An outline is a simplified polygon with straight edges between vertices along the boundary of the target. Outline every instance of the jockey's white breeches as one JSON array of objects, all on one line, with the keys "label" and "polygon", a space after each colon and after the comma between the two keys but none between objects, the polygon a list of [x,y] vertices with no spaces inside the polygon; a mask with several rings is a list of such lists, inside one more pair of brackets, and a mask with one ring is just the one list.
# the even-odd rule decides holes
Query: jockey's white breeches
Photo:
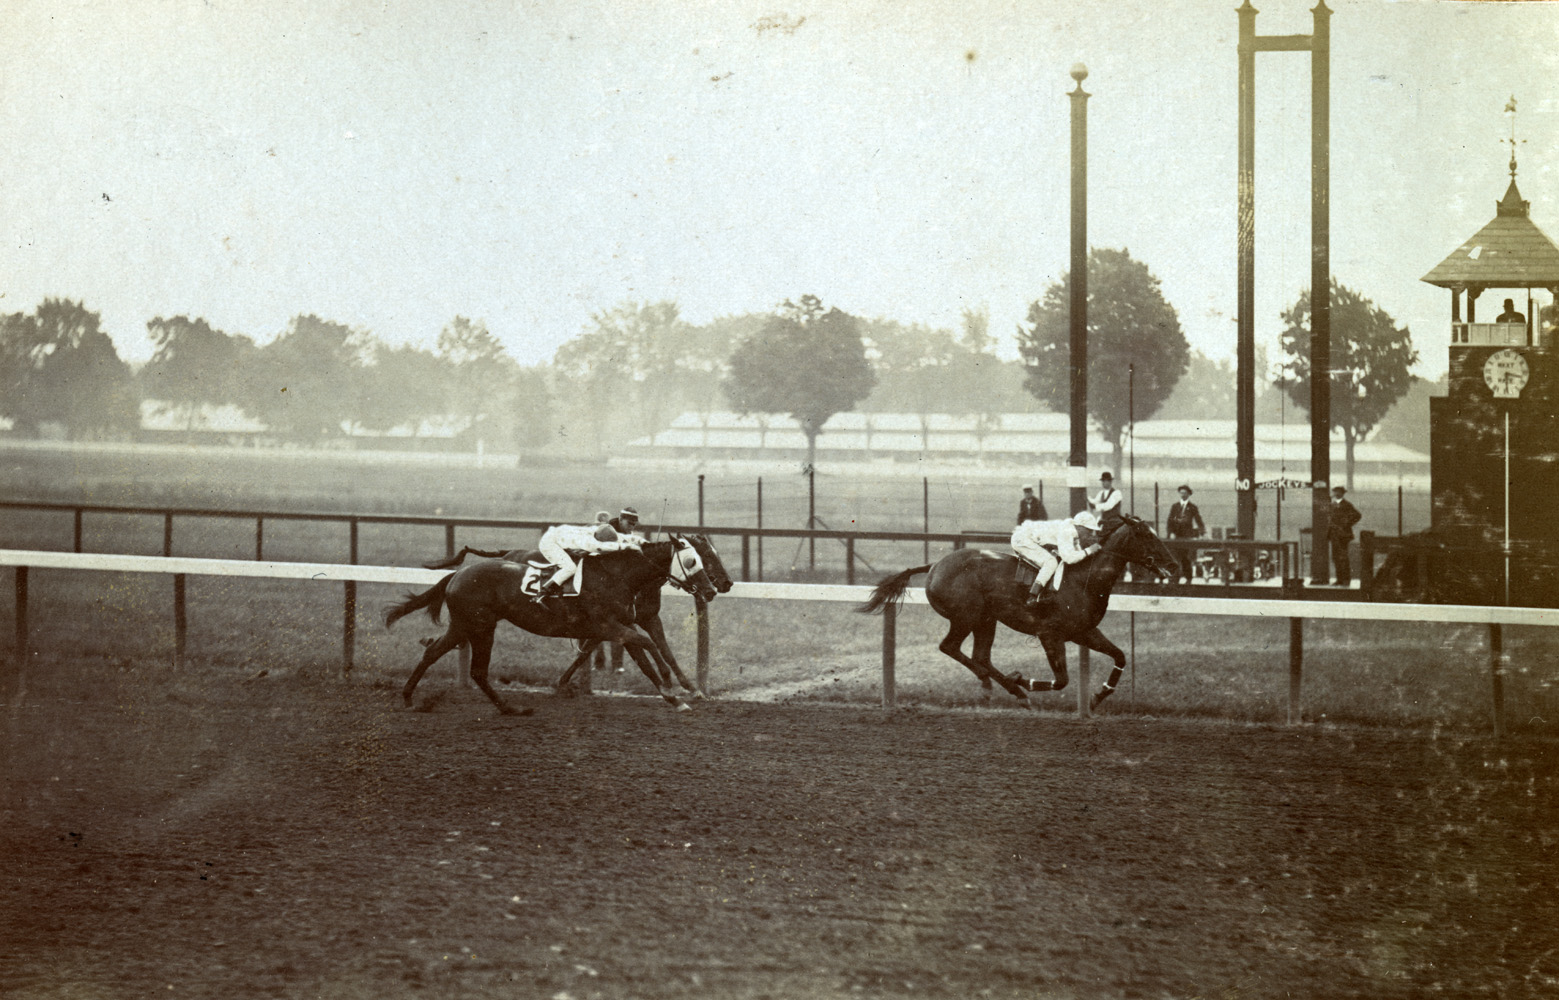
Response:
[{"label": "jockey's white breeches", "polygon": [[1057,555],[1049,549],[1026,539],[1018,538],[1010,542],[1015,552],[1037,565],[1039,573],[1038,578],[1041,585],[1050,579],[1059,563]]},{"label": "jockey's white breeches", "polygon": [[578,575],[581,567],[565,548],[544,535],[538,543],[538,550],[547,560],[558,568],[549,583],[562,583]]}]

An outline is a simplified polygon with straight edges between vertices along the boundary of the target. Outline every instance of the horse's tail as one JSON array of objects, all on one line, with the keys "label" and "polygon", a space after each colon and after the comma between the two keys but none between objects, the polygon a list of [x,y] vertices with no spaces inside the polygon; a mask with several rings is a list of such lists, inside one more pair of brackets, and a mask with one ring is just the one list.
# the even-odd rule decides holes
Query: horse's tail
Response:
[{"label": "horse's tail", "polygon": [[502,558],[506,553],[502,551],[490,551],[477,549],[470,547],[463,547],[458,554],[442,561],[424,564],[425,568],[432,569],[451,569],[461,565],[465,557],[469,554],[484,558]]},{"label": "horse's tail", "polygon": [[389,628],[399,619],[418,610],[426,608],[431,619],[436,624],[440,622],[447,586],[455,574],[450,572],[431,588],[420,594],[408,594],[405,600],[386,607],[384,612],[385,628]]},{"label": "horse's tail", "polygon": [[916,575],[927,572],[932,568],[931,563],[923,566],[907,569],[897,574],[884,578],[874,589],[869,599],[855,609],[858,613],[869,614],[876,613],[889,603],[896,603],[901,600],[911,578]]}]

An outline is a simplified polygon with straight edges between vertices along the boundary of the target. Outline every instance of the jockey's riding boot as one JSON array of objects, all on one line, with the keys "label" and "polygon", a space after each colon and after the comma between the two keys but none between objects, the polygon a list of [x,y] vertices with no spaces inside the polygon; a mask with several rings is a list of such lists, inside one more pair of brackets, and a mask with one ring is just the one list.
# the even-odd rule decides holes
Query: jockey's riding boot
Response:
[{"label": "jockey's riding boot", "polygon": [[563,584],[555,582],[549,582],[541,587],[533,600],[537,603],[542,603],[545,599],[550,597],[561,596],[563,592]]}]

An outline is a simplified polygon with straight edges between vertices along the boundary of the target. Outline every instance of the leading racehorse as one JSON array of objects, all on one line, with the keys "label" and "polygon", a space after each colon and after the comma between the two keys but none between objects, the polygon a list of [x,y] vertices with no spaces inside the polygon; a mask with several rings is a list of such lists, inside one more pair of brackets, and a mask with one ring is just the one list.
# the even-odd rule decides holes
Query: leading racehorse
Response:
[{"label": "leading racehorse", "polygon": [[[1128,564],[1139,564],[1162,576],[1173,574],[1179,563],[1147,523],[1132,515],[1123,515],[1124,523],[1109,536],[1100,552],[1066,568],[1060,591],[1036,608],[1025,607],[1026,590],[1014,581],[1017,559],[1013,554],[974,549],[958,549],[932,565],[912,568],[882,580],[858,611],[872,614],[901,599],[911,577],[930,571],[926,584],[927,603],[951,624],[938,649],[969,668],[984,684],[992,680],[1026,703],[1028,691],[1061,690],[1068,682],[1064,643],[1071,642],[1109,655],[1115,663],[1109,678],[1091,701],[1095,707],[1116,688],[1125,664],[1125,654],[1097,629],[1107,610],[1110,593]],[[1055,680],[1027,681],[1017,672],[1005,676],[992,665],[991,652],[998,623],[1041,640]],[[973,632],[973,656],[963,654],[961,643]]]},{"label": "leading racehorse", "polygon": [[[680,666],[668,643],[660,614],[662,595],[662,580],[649,579],[633,597],[631,621],[648,635],[683,689],[702,699],[704,692],[680,670]],[[733,583],[712,543],[702,534],[681,535],[697,549],[710,581],[719,594],[729,593]],[[433,570],[460,566],[467,555],[500,559],[520,563],[542,557],[532,550],[493,551],[477,549],[467,546],[454,556],[440,562],[425,564]],[[577,658],[555,684],[561,691],[582,663]],[[580,651],[588,654],[600,645],[600,640],[589,640]],[[670,687],[672,677],[662,674],[662,683],[656,687]]]},{"label": "leading racehorse", "polygon": [[[647,585],[659,586],[670,578],[704,600],[711,600],[716,592],[696,547],[688,538],[673,535],[669,541],[644,543],[640,548],[588,556],[584,588],[578,597],[551,597],[539,603],[522,589],[526,567],[507,561],[485,560],[461,567],[421,594],[412,595],[385,610],[386,628],[403,616],[424,608],[436,624],[442,607],[448,606],[451,621],[444,634],[429,644],[402,692],[407,706],[421,677],[436,660],[466,642],[472,647],[471,678],[503,714],[514,712],[489,684],[488,669],[497,622],[505,620],[532,634],[588,641],[616,641],[622,643],[666,701],[685,711],[688,707],[669,686],[669,675],[656,667],[660,655],[653,642],[633,626],[631,607],[634,595]],[[576,664],[589,655],[581,652]]]}]

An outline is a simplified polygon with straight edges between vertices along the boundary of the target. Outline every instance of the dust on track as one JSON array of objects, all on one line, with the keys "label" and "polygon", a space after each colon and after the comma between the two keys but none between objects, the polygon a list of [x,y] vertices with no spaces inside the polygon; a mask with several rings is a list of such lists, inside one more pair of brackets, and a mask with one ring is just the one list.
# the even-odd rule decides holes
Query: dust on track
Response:
[{"label": "dust on track", "polygon": [[1310,727],[1301,729],[1113,718],[1084,723],[1050,714],[905,711],[715,700],[678,715],[655,699],[510,695],[538,709],[529,718],[498,717],[478,694],[455,690],[425,712],[398,710],[396,685],[277,674],[260,679],[61,662],[4,677],[0,831],[0,994],[10,997],[118,996],[542,997],[1115,996],[1541,996],[1559,984],[1553,927],[1559,926],[1559,756],[1553,743]]}]

